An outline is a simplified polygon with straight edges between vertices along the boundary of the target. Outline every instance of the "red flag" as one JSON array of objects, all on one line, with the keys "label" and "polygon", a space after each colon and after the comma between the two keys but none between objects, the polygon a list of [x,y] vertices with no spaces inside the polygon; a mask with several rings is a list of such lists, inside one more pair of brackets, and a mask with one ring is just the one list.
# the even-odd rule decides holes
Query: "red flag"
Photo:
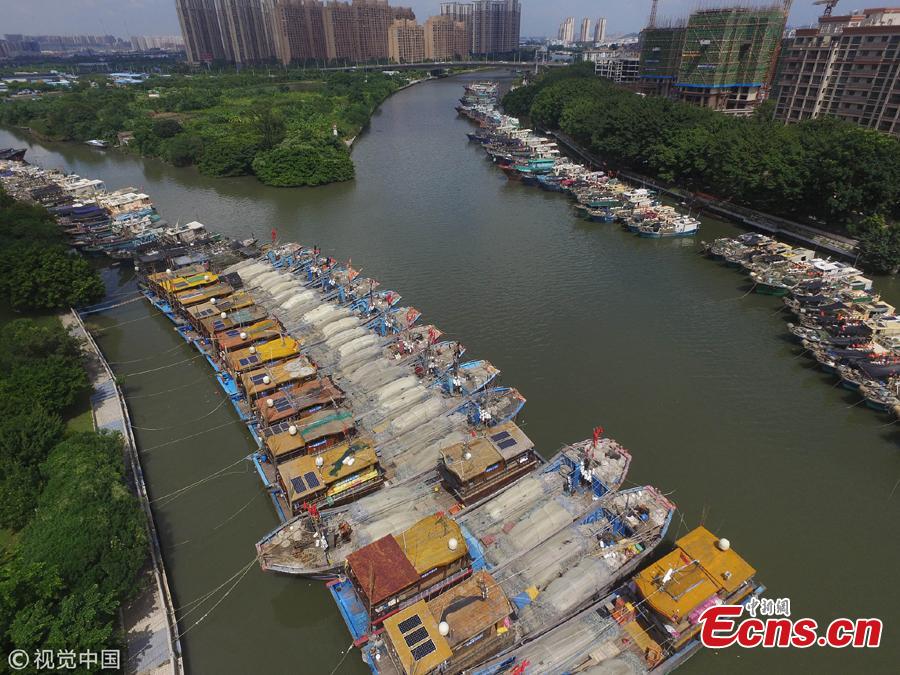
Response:
[{"label": "red flag", "polygon": [[511,671],[510,670],[510,675],[522,675],[525,671],[525,669],[531,664],[526,658],[522,663],[518,665]]},{"label": "red flag", "polygon": [[273,243],[276,241],[277,237],[277,232],[276,228],[272,227],[274,228],[271,231],[271,238]]},{"label": "red flag", "polygon": [[406,318],[408,326],[411,326],[416,319],[416,311],[414,308],[410,308],[407,312]]},{"label": "red flag", "polygon": [[603,426],[596,426],[593,431],[593,446],[596,447],[599,440],[604,431]]},{"label": "red flag", "polygon": [[436,341],[437,337],[436,332],[433,327],[429,327],[428,334],[429,344],[434,344]]}]

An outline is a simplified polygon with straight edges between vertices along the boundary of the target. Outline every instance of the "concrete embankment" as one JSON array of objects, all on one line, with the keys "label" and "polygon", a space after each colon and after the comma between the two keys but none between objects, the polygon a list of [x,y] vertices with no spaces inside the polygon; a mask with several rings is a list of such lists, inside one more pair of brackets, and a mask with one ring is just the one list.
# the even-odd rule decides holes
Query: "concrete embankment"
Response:
[{"label": "concrete embankment", "polygon": [[105,358],[77,312],[73,310],[60,316],[64,326],[83,343],[88,374],[92,384],[91,405],[95,429],[117,432],[123,436],[126,474],[145,514],[145,522],[150,549],[150,558],[142,573],[144,577],[143,590],[134,600],[121,609],[122,621],[126,636],[126,653],[122,660],[123,671],[132,674],[163,674],[180,675],[184,672],[174,608],[160,548],[156,529],[125,399]]}]

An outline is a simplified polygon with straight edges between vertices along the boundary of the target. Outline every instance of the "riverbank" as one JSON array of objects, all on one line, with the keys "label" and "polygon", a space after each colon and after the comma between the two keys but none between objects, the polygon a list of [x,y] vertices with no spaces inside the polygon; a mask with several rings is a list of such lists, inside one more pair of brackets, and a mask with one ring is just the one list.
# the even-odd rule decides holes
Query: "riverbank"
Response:
[{"label": "riverbank", "polygon": [[[856,259],[859,254],[857,248],[858,240],[736,205],[699,192],[694,192],[644,176],[629,170],[614,167],[616,175],[642,187],[650,188],[680,202],[685,202],[692,208],[700,208],[717,217],[723,217],[748,229],[759,230],[809,245],[851,259]],[[546,132],[554,137],[567,151],[599,170],[608,170],[611,164],[579,145],[569,136],[559,130]]]},{"label": "riverbank", "polygon": [[98,431],[111,431],[122,436],[129,481],[143,508],[149,547],[150,562],[143,573],[143,589],[135,599],[122,608],[121,613],[127,648],[123,669],[126,673],[138,675],[169,673],[179,675],[184,672],[173,603],[150,502],[124,396],[103,354],[76,310],[72,309],[69,313],[61,314],[60,319],[68,331],[79,339],[85,347],[86,367],[92,386],[91,405],[94,427]]}]

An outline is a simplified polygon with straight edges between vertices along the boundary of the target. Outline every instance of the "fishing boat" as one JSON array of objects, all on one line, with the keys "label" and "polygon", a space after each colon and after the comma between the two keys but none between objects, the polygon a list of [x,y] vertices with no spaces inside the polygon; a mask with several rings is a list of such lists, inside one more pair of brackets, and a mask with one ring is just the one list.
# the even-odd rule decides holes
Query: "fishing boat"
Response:
[{"label": "fishing boat", "polygon": [[[609,495],[597,508],[532,549],[499,566],[474,564],[477,569],[486,569],[495,585],[484,589],[488,595],[497,594],[508,603],[509,609],[499,633],[473,655],[464,640],[457,644],[457,650],[446,640],[443,669],[403,658],[405,644],[415,650],[417,642],[397,641],[398,634],[407,635],[399,629],[411,611],[420,616],[428,609],[450,605],[441,595],[454,594],[452,590],[438,596],[427,605],[418,602],[419,610],[408,609],[384,620],[383,648],[375,644],[363,649],[364,657],[374,672],[394,672],[389,666],[400,665],[406,675],[416,672],[457,672],[497,653],[510,650],[521,644],[535,639],[584,609],[611,590],[620,579],[634,572],[661,541],[675,508],[653,488],[635,488]],[[444,616],[450,634],[455,630],[469,634],[471,629]]]},{"label": "fishing boat", "polygon": [[755,571],[740,555],[733,551],[729,540],[716,537],[702,526],[677,540],[675,550],[639,571],[625,583],[581,613],[534,640],[469,670],[472,675],[499,675],[503,673],[582,673],[586,674],[619,673],[671,672],[701,649],[699,619],[705,609],[716,604],[743,605],[764,592],[765,588],[755,580]]},{"label": "fishing boat", "polygon": [[109,142],[101,139],[92,139],[85,142],[85,144],[92,147],[104,149],[109,147]]},{"label": "fishing boat", "polygon": [[26,148],[4,148],[0,150],[0,160],[19,161],[24,161],[24,157],[27,151]]},{"label": "fishing boat", "polygon": [[[557,497],[565,501],[566,495],[578,491],[585,511],[592,500],[618,488],[627,474],[631,455],[612,440],[586,441],[564,449],[533,475],[534,446],[520,430],[508,426],[503,430],[493,429],[480,440],[492,445],[498,461],[504,456],[512,460],[494,468],[492,462],[480,472],[456,470],[445,466],[415,482],[392,486],[343,509],[323,511],[315,518],[304,514],[273,530],[256,545],[262,568],[284,573],[327,578],[339,574],[345,559],[352,552],[382,536],[409,526],[419,518],[441,511],[460,516],[485,504],[492,495],[498,495],[492,511],[485,511],[487,521],[480,525],[467,521],[476,533],[503,522],[501,514],[523,513]],[[481,446],[481,452],[490,452],[477,438],[445,450],[446,457],[465,462],[465,446]]]}]

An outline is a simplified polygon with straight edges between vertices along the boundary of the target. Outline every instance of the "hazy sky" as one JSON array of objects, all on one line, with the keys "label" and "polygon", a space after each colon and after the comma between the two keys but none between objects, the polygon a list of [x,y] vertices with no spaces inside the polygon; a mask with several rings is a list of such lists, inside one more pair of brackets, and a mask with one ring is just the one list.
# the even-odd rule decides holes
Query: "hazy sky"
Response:
[{"label": "hazy sky", "polygon": [[[179,30],[174,0],[0,0],[0,33],[53,34],[110,34],[125,36],[134,34],[153,35],[177,34]],[[649,0],[626,2],[619,0],[523,0],[522,36],[555,35],[558,25],[566,16],[591,17],[605,16],[608,20],[607,33],[621,33],[637,31],[645,24],[650,5]],[[796,0],[789,21],[791,25],[810,25],[820,13],[820,8],[812,6],[812,0]],[[698,0],[660,0],[659,13],[660,17],[675,17],[685,15],[699,4]],[[440,0],[391,0],[391,4],[412,6],[420,21],[439,12]],[[879,6],[876,0],[869,3],[856,3],[861,6]],[[838,9],[852,9],[857,5],[849,5]]]}]

